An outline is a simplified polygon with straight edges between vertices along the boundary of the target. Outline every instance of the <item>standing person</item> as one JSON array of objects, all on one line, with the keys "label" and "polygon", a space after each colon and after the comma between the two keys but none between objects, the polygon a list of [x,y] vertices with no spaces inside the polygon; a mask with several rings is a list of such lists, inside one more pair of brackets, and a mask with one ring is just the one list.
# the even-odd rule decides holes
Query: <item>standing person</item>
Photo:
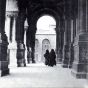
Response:
[{"label": "standing person", "polygon": [[47,49],[44,55],[45,59],[45,65],[49,65],[49,50]]},{"label": "standing person", "polygon": [[51,49],[50,56],[50,66],[56,65],[56,55],[54,49]]}]

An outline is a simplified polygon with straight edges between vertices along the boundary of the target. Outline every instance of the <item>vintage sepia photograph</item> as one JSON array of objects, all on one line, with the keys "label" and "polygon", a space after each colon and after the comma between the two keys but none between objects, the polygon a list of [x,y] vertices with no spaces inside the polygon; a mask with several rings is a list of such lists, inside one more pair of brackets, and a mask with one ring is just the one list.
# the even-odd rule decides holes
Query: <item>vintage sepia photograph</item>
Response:
[{"label": "vintage sepia photograph", "polygon": [[88,0],[0,0],[0,88],[88,88]]}]

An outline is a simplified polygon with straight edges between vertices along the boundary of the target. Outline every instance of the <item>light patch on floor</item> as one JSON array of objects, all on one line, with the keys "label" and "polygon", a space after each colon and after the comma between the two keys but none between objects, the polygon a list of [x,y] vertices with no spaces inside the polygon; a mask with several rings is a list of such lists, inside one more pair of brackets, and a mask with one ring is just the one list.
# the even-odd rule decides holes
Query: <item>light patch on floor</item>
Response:
[{"label": "light patch on floor", "polygon": [[52,67],[45,66],[44,64],[30,64],[28,65],[26,66],[28,67],[18,67],[20,68],[14,67],[10,67],[10,75],[3,77],[0,78],[0,88],[88,88],[87,84],[87,80],[83,79],[77,79],[71,75],[71,70],[66,68],[62,68],[60,64],[56,66]]}]

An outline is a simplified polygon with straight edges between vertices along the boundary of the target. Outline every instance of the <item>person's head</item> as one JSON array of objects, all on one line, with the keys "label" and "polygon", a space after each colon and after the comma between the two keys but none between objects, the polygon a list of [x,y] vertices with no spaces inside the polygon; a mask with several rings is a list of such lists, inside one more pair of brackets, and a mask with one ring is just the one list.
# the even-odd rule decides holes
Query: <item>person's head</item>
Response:
[{"label": "person's head", "polygon": [[51,49],[51,52],[54,52],[54,49]]},{"label": "person's head", "polygon": [[49,50],[47,48],[46,53],[49,53]]}]

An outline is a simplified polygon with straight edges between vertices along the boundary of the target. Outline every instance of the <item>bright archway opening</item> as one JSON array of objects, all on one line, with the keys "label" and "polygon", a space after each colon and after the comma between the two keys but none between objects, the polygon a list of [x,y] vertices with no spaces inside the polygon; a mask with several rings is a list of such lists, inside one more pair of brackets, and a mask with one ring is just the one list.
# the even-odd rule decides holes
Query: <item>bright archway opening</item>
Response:
[{"label": "bright archway opening", "polygon": [[56,25],[56,21],[53,17],[48,15],[43,15],[45,16],[41,16],[38,20],[36,25],[37,27],[36,36],[36,40],[38,40],[38,44],[36,41],[35,44],[35,59],[36,63],[39,62],[43,62],[44,64],[45,59],[44,58],[44,54],[47,48],[50,52],[52,48],[53,49],[56,50],[56,30],[55,32]]}]

